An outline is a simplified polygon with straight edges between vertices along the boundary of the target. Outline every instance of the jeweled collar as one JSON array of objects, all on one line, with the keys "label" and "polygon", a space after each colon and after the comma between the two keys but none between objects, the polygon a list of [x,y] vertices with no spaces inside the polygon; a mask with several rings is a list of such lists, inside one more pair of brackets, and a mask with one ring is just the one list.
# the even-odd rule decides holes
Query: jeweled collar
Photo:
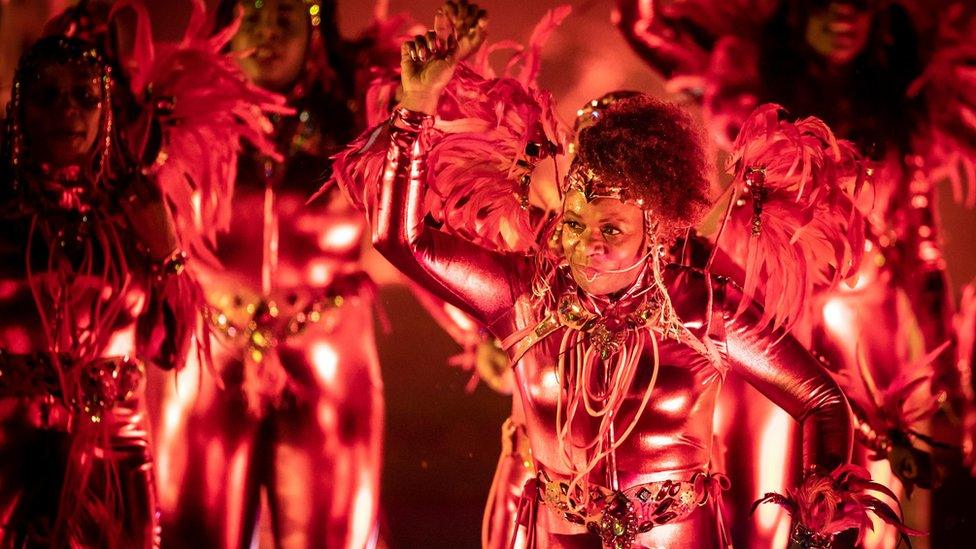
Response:
[{"label": "jeweled collar", "polygon": [[614,296],[592,296],[584,292],[574,283],[574,289],[563,294],[560,298],[554,316],[561,326],[588,333],[591,342],[605,359],[618,352],[628,332],[655,324],[667,338],[678,338],[682,331],[680,321],[672,315],[664,315],[668,322],[660,324],[661,312],[664,302],[663,290],[654,283],[650,268],[646,265],[631,287]]},{"label": "jeweled collar", "polygon": [[73,166],[57,170],[44,168],[30,171],[23,174],[20,183],[22,200],[20,205],[22,210],[55,211],[85,213],[97,208],[97,198],[93,185],[82,176],[80,167]]}]

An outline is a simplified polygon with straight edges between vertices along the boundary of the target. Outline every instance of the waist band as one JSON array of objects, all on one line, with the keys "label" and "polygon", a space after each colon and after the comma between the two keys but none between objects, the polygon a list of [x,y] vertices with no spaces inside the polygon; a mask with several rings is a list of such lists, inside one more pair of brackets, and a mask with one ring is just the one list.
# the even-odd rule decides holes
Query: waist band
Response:
[{"label": "waist band", "polygon": [[227,308],[210,305],[208,319],[215,332],[232,341],[238,346],[246,349],[247,358],[259,364],[268,352],[283,341],[300,334],[311,325],[329,321],[329,312],[342,307],[348,299],[373,290],[372,281],[363,273],[352,273],[336,279],[329,287],[306,299],[297,307],[288,305],[266,297],[255,303],[241,300]]},{"label": "waist band", "polygon": [[569,522],[585,526],[588,530],[600,536],[605,546],[627,548],[634,544],[638,535],[651,531],[654,527],[684,520],[711,498],[716,501],[730,485],[728,478],[721,473],[695,472],[686,480],[665,480],[639,484],[622,490],[616,490],[590,484],[587,488],[589,494],[585,498],[582,488],[576,487],[570,495],[569,482],[552,480],[544,470],[540,470],[537,481],[538,500]]},{"label": "waist band", "polygon": [[15,354],[0,351],[0,396],[13,397],[41,397],[58,401],[72,412],[82,414],[94,423],[102,421],[105,412],[135,397],[143,383],[145,371],[141,362],[128,356],[106,357],[75,365],[69,357],[58,357],[57,361],[47,353]]}]

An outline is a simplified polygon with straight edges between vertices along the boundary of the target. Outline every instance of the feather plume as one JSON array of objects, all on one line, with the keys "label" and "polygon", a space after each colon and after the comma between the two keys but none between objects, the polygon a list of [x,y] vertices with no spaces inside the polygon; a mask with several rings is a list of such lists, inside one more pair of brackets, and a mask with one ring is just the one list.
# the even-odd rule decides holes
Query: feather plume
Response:
[{"label": "feather plume", "polygon": [[[436,122],[429,136],[427,213],[442,229],[489,248],[508,251],[525,252],[537,248],[545,213],[527,206],[527,194],[532,168],[539,157],[560,152],[569,132],[556,118],[551,94],[536,89],[534,82],[538,72],[538,56],[544,41],[569,13],[569,8],[564,6],[550,11],[537,26],[526,49],[506,43],[501,45],[517,50],[501,76],[496,78],[482,55],[476,55],[470,64],[460,63],[440,102]],[[384,124],[363,134],[335,158],[333,178],[322,189],[338,184],[356,207],[368,210],[375,197],[376,183],[381,179],[388,141]],[[389,83],[377,82],[373,85],[389,90]],[[487,52],[499,50],[497,44],[482,49]],[[389,91],[379,91],[374,94],[381,97]]]},{"label": "feather plume", "polygon": [[925,535],[920,531],[910,528],[902,522],[900,510],[896,512],[886,499],[898,507],[896,495],[887,487],[871,480],[870,473],[863,467],[852,464],[838,466],[829,475],[815,469],[808,472],[799,486],[788,491],[788,495],[768,493],[753,504],[753,511],[762,503],[773,503],[784,508],[794,521],[792,540],[806,547],[829,547],[835,536],[849,530],[856,530],[859,544],[867,530],[872,527],[869,512],[896,528],[906,543],[911,546],[908,536]]},{"label": "feather plume", "polygon": [[236,177],[237,159],[244,139],[272,159],[280,159],[268,137],[272,128],[264,113],[285,113],[284,98],[262,90],[247,81],[231,58],[220,53],[237,29],[239,20],[211,37],[203,0],[194,0],[192,14],[184,37],[174,44],[154,43],[144,2],[140,0],[122,0],[113,7],[110,17],[116,17],[125,10],[132,10],[137,20],[134,47],[119,62],[127,73],[132,93],[143,102],[144,117],[158,125],[161,132],[160,150],[151,169],[173,211],[182,244],[197,257],[211,258],[208,249],[217,232],[229,227],[231,198]]},{"label": "feather plume", "polygon": [[859,192],[864,182],[858,153],[850,142],[838,140],[823,122],[813,117],[793,122],[784,120],[782,106],[768,104],[758,108],[742,128],[732,150],[729,163],[734,179],[731,189],[733,200],[722,229],[716,239],[718,246],[744,267],[744,305],[757,297],[765,307],[760,327],[788,331],[802,318],[814,292],[835,287],[857,273],[864,250],[864,222],[851,197]]}]

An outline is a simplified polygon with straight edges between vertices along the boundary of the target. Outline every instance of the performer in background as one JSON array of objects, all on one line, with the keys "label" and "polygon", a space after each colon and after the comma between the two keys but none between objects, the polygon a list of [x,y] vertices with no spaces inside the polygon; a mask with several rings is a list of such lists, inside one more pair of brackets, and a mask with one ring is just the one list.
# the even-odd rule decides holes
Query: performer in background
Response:
[{"label": "performer in background", "polygon": [[153,184],[130,166],[112,164],[121,153],[110,94],[116,81],[102,53],[91,44],[67,37],[48,37],[31,47],[18,68],[4,142],[3,187],[4,324],[0,355],[3,420],[2,525],[0,536],[3,547],[79,544],[84,546],[153,547],[157,534],[151,458],[140,399],[146,360],[171,369],[190,326],[168,331],[163,318],[164,295],[175,299],[183,261],[172,223]]},{"label": "performer in background", "polygon": [[262,495],[267,498],[274,543],[279,547],[366,547],[376,542],[384,418],[383,389],[374,336],[375,286],[364,269],[365,227],[363,216],[332,186],[306,206],[310,196],[331,176],[331,155],[363,129],[366,116],[365,86],[399,61],[395,42],[399,18],[378,22],[354,42],[339,36],[335,1],[267,0],[260,2],[225,1],[220,5],[218,19],[226,25],[240,12],[240,24],[220,31],[231,34],[230,51],[248,78],[263,89],[284,95],[292,112],[272,117],[274,140],[281,156],[248,149],[238,164],[233,199],[225,205],[223,224],[210,227],[217,232],[214,254],[220,265],[203,276],[213,338],[214,369],[205,366],[165,388],[158,437],[164,547],[181,547],[189,540],[210,547],[245,547],[255,538]]},{"label": "performer in background", "polygon": [[[188,39],[177,46],[161,46],[134,72],[129,51],[116,50],[116,13],[141,5],[126,0],[117,4],[117,12],[88,12],[83,7],[65,14],[51,25],[53,33],[31,46],[18,66],[2,138],[0,202],[3,325],[0,329],[0,400],[3,462],[0,477],[0,547],[157,547],[159,538],[153,466],[142,401],[146,367],[152,364],[168,370],[181,368],[194,338],[199,342],[204,300],[186,253],[204,238],[191,229],[213,200],[221,201],[218,183],[206,174],[221,173],[221,159],[234,159],[241,135],[268,149],[261,138],[261,108],[272,106],[271,98],[244,85],[230,63],[222,63],[210,43]],[[202,158],[188,142],[191,135],[213,137],[215,142]],[[212,190],[194,209],[176,199],[196,190]],[[153,50],[147,26],[141,26],[134,42],[144,51]],[[195,69],[204,82],[181,81],[174,67]],[[205,119],[193,115],[203,91],[208,90]]]},{"label": "performer in background", "polygon": [[[871,466],[875,474],[898,477],[900,493],[911,495],[913,487],[934,488],[947,474],[958,482],[946,483],[931,512],[935,546],[961,535],[968,500],[947,495],[965,476],[960,449],[970,448],[973,425],[972,392],[945,345],[951,338],[950,321],[953,309],[940,244],[935,185],[944,177],[952,180],[959,196],[973,180],[975,154],[971,113],[976,81],[965,67],[975,52],[965,36],[973,21],[962,2],[945,2],[940,26],[915,25],[926,18],[898,2],[804,0],[800,2],[750,0],[716,3],[703,0],[664,2],[619,0],[617,24],[636,51],[668,80],[670,89],[702,102],[707,124],[716,142],[728,149],[751,110],[761,102],[779,102],[795,116],[820,116],[843,137],[854,141],[872,162],[872,192],[863,192],[858,206],[868,222],[868,245],[856,286],[822,293],[795,334],[835,369],[858,418],[859,461],[888,460]],[[732,494],[744,503],[779,482],[757,468],[764,456],[777,455],[762,447],[772,438],[741,435],[770,432],[781,420],[745,395],[726,416],[749,417],[749,421],[729,421],[728,440],[756,440],[751,450],[736,442],[737,452],[726,455],[735,477],[752,485],[748,491]],[[776,530],[761,511],[735,538],[745,546],[767,547]],[[898,537],[892,529],[883,529],[868,538],[868,546],[893,546]],[[916,523],[927,520],[927,493],[915,495],[910,511]]]}]

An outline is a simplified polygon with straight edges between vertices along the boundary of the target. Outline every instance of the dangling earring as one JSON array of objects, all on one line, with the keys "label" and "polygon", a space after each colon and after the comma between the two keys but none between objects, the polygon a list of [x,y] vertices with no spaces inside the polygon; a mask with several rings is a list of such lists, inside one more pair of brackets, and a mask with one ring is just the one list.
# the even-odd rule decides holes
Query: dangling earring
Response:
[{"label": "dangling earring", "polygon": [[13,91],[11,100],[7,108],[9,134],[11,141],[11,163],[13,170],[13,176],[11,186],[14,191],[18,191],[21,184],[20,172],[22,168],[23,158],[23,137],[20,118],[21,90],[21,80],[20,75],[17,75],[13,87]]},{"label": "dangling earring", "polygon": [[109,177],[110,161],[110,152],[113,144],[112,135],[114,125],[114,121],[112,105],[112,90],[111,67],[105,66],[101,77],[102,85],[102,103],[103,113],[102,130],[103,134],[101,150],[94,155],[92,166],[93,181],[105,180]]}]

